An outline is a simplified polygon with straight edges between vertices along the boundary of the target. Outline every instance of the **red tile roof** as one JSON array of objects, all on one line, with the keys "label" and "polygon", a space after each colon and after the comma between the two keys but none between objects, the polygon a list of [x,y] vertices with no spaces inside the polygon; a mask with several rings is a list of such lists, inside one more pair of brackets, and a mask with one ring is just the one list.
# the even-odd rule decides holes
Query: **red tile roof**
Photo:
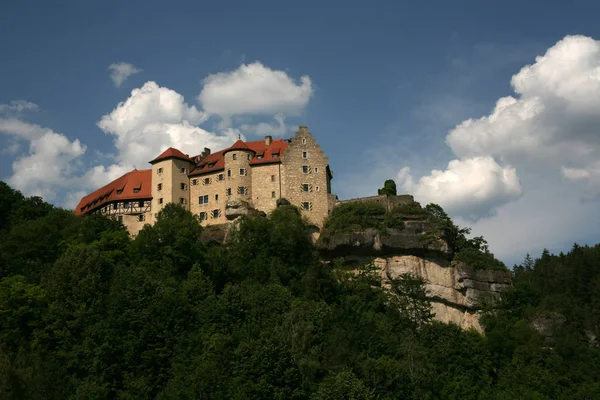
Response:
[{"label": "red tile roof", "polygon": [[175,148],[171,147],[167,149],[157,157],[154,160],[150,161],[150,164],[156,163],[156,162],[170,158],[174,158],[181,159],[186,161],[193,162],[193,160],[187,155],[183,153],[179,150]]},{"label": "red tile roof", "polygon": [[288,145],[287,139],[277,139],[272,141],[268,147],[264,140],[249,142],[244,142],[240,140],[236,141],[231,147],[209,155],[200,161],[197,166],[189,175],[201,175],[214,172],[219,171],[224,169],[224,154],[229,151],[234,150],[249,150],[255,152],[255,154],[249,165],[257,165],[273,163],[281,163],[280,159]]},{"label": "red tile roof", "polygon": [[[152,199],[151,191],[152,183],[152,169],[146,170],[134,170],[126,174],[81,199],[75,210],[75,215],[84,214],[99,208],[113,201]],[[138,188],[138,192],[133,191]]]}]

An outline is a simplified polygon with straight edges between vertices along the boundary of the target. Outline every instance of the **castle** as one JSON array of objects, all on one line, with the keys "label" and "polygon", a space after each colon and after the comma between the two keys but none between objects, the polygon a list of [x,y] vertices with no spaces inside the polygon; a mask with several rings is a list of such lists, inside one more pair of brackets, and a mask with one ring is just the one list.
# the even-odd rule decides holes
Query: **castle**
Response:
[{"label": "castle", "polygon": [[212,225],[226,222],[225,204],[234,200],[240,200],[263,212],[268,213],[276,208],[278,199],[284,198],[298,207],[310,222],[320,228],[335,205],[338,196],[331,194],[331,180],[333,176],[328,159],[306,126],[301,126],[292,139],[274,139],[267,135],[264,140],[248,142],[238,140],[230,147],[214,153],[206,147],[201,154],[191,157],[172,147],[166,150],[150,162],[153,168],[144,170],[133,170],[81,199],[75,210],[76,214],[98,213],[119,219],[133,236],[146,224],[153,224],[157,214],[167,203],[178,203],[198,217],[202,225]]}]

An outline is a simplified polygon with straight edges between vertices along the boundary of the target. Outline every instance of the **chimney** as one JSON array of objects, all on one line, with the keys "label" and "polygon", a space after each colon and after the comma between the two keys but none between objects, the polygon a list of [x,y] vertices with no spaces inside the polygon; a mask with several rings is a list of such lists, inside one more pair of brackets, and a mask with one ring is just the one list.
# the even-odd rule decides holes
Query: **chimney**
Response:
[{"label": "chimney", "polygon": [[269,136],[265,136],[265,145],[269,147],[272,142],[272,136],[268,135]]},{"label": "chimney", "polygon": [[202,153],[203,157],[204,157],[211,154],[211,150],[210,149],[205,147]]}]

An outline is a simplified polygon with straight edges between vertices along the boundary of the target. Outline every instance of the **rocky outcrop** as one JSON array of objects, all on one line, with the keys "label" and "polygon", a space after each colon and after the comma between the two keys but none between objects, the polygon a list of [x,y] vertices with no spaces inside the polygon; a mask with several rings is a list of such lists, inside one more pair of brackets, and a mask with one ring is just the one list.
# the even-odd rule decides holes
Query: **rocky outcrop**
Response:
[{"label": "rocky outcrop", "polygon": [[473,328],[482,332],[482,327],[479,321],[479,306],[484,299],[489,299],[513,286],[509,271],[491,270],[475,270],[462,262],[449,262],[445,260],[424,258],[412,255],[400,255],[388,257],[379,257],[374,260],[374,265],[379,268],[383,285],[388,287],[391,280],[399,277],[404,274],[411,274],[422,278],[432,305],[432,310],[435,314],[435,319],[448,323],[454,323],[465,329]]},{"label": "rocky outcrop", "polygon": [[446,242],[441,239],[436,224],[422,215],[403,215],[404,227],[401,229],[364,229],[351,232],[338,232],[334,233],[323,231],[315,245],[326,260],[342,257],[348,265],[360,265],[371,261],[379,269],[384,287],[389,285],[391,280],[405,274],[411,274],[423,279],[436,319],[446,323],[454,323],[465,329],[473,328],[481,332],[483,331],[480,321],[480,304],[485,299],[491,299],[512,286],[510,271],[500,270],[476,270],[464,263],[451,261],[453,255]]},{"label": "rocky outcrop", "polygon": [[432,222],[422,219],[404,220],[404,229],[387,229],[383,231],[375,229],[368,229],[350,232],[331,233],[324,229],[315,245],[322,254],[329,258],[351,255],[371,255],[375,256],[404,254],[437,257],[445,259],[451,259],[451,253],[445,241],[438,238],[433,232],[438,228]]},{"label": "rocky outcrop", "polygon": [[234,220],[243,215],[258,215],[267,216],[264,212],[256,210],[253,205],[246,201],[236,199],[227,201],[225,208],[225,215],[228,220]]}]

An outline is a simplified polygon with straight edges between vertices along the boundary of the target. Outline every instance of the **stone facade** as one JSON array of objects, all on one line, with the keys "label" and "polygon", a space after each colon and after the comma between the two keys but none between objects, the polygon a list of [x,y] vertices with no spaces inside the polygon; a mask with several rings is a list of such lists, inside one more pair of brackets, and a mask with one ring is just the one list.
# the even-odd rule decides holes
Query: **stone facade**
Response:
[{"label": "stone facade", "polygon": [[299,207],[310,222],[317,226],[321,227],[325,219],[332,210],[332,205],[328,199],[331,192],[331,182],[332,176],[329,166],[329,160],[306,127],[301,127],[292,139],[282,158],[282,172],[281,177],[282,197]]}]

